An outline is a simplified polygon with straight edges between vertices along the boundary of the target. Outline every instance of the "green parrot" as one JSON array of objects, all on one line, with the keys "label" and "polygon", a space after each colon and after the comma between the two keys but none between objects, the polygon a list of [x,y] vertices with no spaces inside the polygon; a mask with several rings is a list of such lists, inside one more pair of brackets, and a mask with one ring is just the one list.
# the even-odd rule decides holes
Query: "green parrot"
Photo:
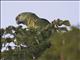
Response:
[{"label": "green parrot", "polygon": [[43,18],[39,18],[35,13],[29,12],[23,12],[19,14],[16,18],[17,24],[21,24],[21,23],[26,25],[28,28],[33,29],[42,29],[48,25],[49,24],[51,23],[47,20]]}]

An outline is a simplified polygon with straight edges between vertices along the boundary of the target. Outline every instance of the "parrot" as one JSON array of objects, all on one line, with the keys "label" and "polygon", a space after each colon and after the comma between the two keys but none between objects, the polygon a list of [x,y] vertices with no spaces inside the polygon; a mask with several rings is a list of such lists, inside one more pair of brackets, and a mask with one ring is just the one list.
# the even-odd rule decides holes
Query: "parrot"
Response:
[{"label": "parrot", "polygon": [[50,25],[50,22],[46,19],[38,17],[35,13],[29,12],[23,12],[21,13],[16,16],[16,20],[17,24],[23,24],[27,26],[28,28],[33,29],[39,29],[37,30],[45,28],[49,23]]}]

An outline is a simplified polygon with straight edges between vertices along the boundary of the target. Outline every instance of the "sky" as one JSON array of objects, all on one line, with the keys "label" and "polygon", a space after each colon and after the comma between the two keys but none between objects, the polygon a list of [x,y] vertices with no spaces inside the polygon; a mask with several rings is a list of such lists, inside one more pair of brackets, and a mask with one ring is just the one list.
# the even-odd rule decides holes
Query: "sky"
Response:
[{"label": "sky", "polygon": [[1,1],[1,28],[4,28],[10,25],[17,26],[15,18],[19,13],[26,12],[32,12],[38,15],[39,17],[44,18],[50,21],[50,22],[54,20],[54,19],[58,19],[59,18],[65,20],[69,20],[72,26],[73,25],[78,25],[80,22],[80,16],[79,18],[80,14],[80,11],[79,13],[80,7],[79,9],[80,5],[80,2],[78,1]]}]

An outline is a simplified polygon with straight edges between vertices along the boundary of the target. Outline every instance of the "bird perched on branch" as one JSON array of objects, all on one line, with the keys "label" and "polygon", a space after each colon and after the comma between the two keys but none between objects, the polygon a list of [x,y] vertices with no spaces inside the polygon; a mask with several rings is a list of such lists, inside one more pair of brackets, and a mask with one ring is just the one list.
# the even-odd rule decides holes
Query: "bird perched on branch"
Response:
[{"label": "bird perched on branch", "polygon": [[35,13],[29,12],[23,12],[19,14],[16,18],[17,24],[21,24],[21,23],[26,25],[28,28],[33,29],[42,29],[48,25],[49,23],[50,25],[49,21],[43,18],[39,18]]}]

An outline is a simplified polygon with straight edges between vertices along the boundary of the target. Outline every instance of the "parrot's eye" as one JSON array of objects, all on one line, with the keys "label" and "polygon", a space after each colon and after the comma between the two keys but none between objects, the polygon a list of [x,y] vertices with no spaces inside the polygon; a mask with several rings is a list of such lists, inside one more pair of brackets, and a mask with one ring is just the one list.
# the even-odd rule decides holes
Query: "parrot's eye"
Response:
[{"label": "parrot's eye", "polygon": [[21,14],[18,14],[19,17]]}]

